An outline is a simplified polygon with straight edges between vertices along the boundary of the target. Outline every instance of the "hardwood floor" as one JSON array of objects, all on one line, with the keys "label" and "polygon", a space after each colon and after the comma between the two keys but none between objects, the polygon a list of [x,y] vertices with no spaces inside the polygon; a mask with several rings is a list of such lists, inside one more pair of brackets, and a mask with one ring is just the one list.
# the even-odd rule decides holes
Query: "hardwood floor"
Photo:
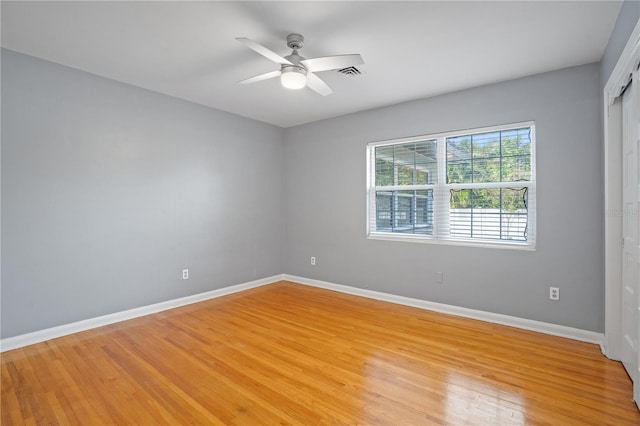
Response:
[{"label": "hardwood floor", "polygon": [[2,353],[1,425],[28,424],[100,425],[105,424],[301,424],[396,425],[463,424],[640,425],[640,414],[631,400],[631,383],[620,364],[606,359],[596,345],[396,305],[285,282],[275,284]]}]

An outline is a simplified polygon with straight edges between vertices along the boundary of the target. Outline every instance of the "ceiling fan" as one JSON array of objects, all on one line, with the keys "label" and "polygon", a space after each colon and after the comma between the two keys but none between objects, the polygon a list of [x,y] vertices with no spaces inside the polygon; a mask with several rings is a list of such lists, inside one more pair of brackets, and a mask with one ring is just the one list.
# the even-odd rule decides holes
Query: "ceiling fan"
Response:
[{"label": "ceiling fan", "polygon": [[248,84],[277,77],[281,77],[281,84],[287,89],[301,89],[306,86],[324,97],[334,92],[330,87],[313,73],[346,68],[364,63],[362,57],[358,54],[350,54],[306,59],[298,54],[298,50],[304,46],[304,36],[294,33],[287,36],[287,46],[293,50],[290,55],[283,57],[256,42],[246,38],[236,38],[237,41],[274,62],[280,65],[280,69],[243,80],[239,84]]}]

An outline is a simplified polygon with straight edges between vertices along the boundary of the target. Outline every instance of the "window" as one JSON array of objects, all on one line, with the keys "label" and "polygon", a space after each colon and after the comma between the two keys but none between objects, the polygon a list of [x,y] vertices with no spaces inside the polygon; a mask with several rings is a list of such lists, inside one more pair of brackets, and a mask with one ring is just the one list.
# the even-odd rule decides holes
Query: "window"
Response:
[{"label": "window", "polygon": [[367,185],[368,209],[368,237],[376,238],[433,242],[450,242],[535,248],[535,130],[533,122],[512,125],[446,133],[421,137],[371,143],[367,145],[368,173]]}]

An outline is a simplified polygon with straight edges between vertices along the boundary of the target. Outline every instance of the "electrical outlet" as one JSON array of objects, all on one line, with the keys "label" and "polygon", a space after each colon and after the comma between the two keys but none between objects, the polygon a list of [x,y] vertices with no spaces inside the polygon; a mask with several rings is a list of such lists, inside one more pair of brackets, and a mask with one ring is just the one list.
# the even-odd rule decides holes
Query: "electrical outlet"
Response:
[{"label": "electrical outlet", "polygon": [[549,290],[549,299],[558,301],[560,297],[559,292],[559,288],[557,287],[550,287]]},{"label": "electrical outlet", "polygon": [[310,264],[314,266],[316,265],[316,259],[315,257],[311,257],[310,260]]},{"label": "electrical outlet", "polygon": [[183,269],[182,272],[182,279],[185,280],[189,279],[189,270],[187,269]]},{"label": "electrical outlet", "polygon": [[443,272],[436,272],[436,281],[435,279],[436,284],[442,284],[443,282]]}]

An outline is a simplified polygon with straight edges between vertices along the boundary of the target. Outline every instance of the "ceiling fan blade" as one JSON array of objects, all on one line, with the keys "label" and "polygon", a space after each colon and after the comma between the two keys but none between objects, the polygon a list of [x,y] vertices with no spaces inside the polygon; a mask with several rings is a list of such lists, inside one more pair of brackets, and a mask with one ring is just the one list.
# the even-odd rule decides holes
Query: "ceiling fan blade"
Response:
[{"label": "ceiling fan blade", "polygon": [[333,93],[332,89],[322,80],[314,74],[308,71],[307,76],[307,86],[314,91],[323,96],[329,95]]},{"label": "ceiling fan blade", "polygon": [[263,56],[278,64],[282,64],[293,65],[290,61],[279,55],[267,48],[247,38],[236,38],[237,41],[241,43]]},{"label": "ceiling fan blade", "polygon": [[313,72],[325,71],[346,68],[352,66],[363,64],[364,62],[362,58],[359,54],[348,54],[344,55],[340,55],[307,59],[301,61],[302,64],[309,70]]},{"label": "ceiling fan blade", "polygon": [[274,71],[255,76],[241,81],[240,80],[239,84],[249,84],[277,77],[281,75],[281,70],[276,70],[278,71]]}]

